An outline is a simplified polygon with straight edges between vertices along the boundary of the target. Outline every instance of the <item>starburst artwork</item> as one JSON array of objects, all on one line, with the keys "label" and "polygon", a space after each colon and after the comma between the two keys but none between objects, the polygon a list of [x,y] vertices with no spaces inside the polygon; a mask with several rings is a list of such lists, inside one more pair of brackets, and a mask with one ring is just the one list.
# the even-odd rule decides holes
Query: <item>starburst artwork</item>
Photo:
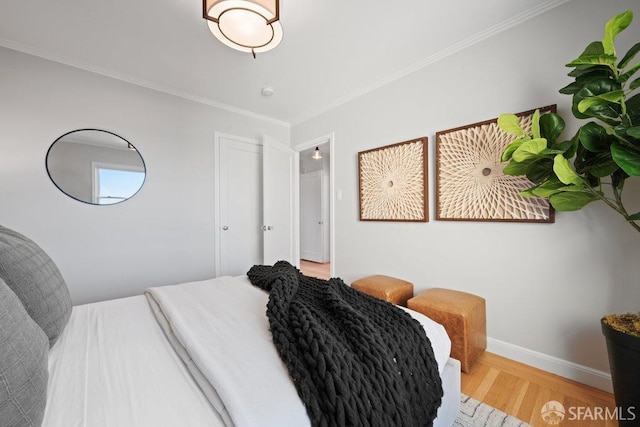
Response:
[{"label": "starburst artwork", "polygon": [[358,153],[359,174],[360,220],[365,221],[407,221],[428,222],[426,166],[427,162],[427,136],[416,139]]},{"label": "starburst artwork", "polygon": [[[501,155],[505,147],[512,141],[513,137],[499,129],[496,119],[436,133],[436,220],[550,222],[554,222],[554,213],[547,200],[539,198],[528,198],[521,196],[520,192],[532,186],[531,182],[525,178],[505,175],[502,169],[507,165],[501,163]],[[523,128],[530,128],[534,110],[517,114],[520,118]],[[548,111],[555,111],[555,105],[540,108],[541,114]]]}]

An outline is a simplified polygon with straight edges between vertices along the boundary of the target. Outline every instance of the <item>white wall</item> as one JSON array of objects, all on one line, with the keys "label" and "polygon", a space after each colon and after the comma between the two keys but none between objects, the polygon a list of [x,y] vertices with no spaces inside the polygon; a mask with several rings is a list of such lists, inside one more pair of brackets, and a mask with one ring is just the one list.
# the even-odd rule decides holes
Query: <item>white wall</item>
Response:
[{"label": "white wall", "polygon": [[[213,155],[214,131],[254,138],[267,134],[285,143],[289,144],[289,127],[258,120],[6,49],[0,47],[0,224],[26,234],[40,244],[57,263],[68,284],[74,304],[78,304],[140,293],[149,286],[213,277],[214,244],[213,213]],[[140,192],[129,201],[111,206],[92,206],[74,200],[61,193],[50,180],[45,169],[45,155],[51,143],[62,134],[78,128],[99,128],[119,134],[134,145],[143,157],[147,168],[146,182]]]},{"label": "white wall", "polygon": [[[570,97],[558,93],[558,89],[569,83],[567,63],[579,55],[589,42],[601,39],[605,22],[611,17],[627,9],[635,11],[636,21],[619,38],[619,51],[624,52],[640,39],[640,3],[636,0],[583,0],[571,2],[483,41],[381,88],[292,128],[292,143],[296,144],[335,131],[335,192],[342,191],[343,200],[336,200],[336,237],[335,274],[349,282],[370,274],[385,274],[413,281],[417,292],[430,287],[444,287],[478,294],[487,299],[488,333],[495,349],[513,346],[522,357],[527,352],[532,359],[545,359],[571,370],[573,363],[608,372],[606,351],[599,323],[601,315],[612,312],[637,311],[640,307],[640,236],[615,213],[600,205],[591,205],[582,212],[557,214],[555,224],[468,222],[435,221],[434,192],[435,179],[434,146],[436,132],[497,117],[500,113],[521,111],[556,103],[560,114],[570,119]],[[357,152],[421,136],[429,136],[429,175],[430,223],[359,222]],[[627,189],[629,200],[636,211],[640,210],[640,186],[636,184]],[[577,127],[574,121],[566,135],[571,136]]]}]

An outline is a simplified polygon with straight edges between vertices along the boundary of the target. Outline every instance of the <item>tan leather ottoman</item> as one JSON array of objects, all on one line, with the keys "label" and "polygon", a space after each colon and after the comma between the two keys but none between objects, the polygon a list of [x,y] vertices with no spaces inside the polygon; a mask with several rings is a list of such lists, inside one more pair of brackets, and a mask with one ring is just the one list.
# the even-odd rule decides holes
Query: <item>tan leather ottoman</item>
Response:
[{"label": "tan leather ottoman", "polygon": [[413,297],[413,284],[407,281],[384,275],[373,275],[357,280],[351,284],[352,287],[367,294],[392,303],[397,305],[406,306],[408,299]]},{"label": "tan leather ottoman", "polygon": [[480,354],[486,350],[487,341],[486,336],[486,304],[484,298],[464,292],[439,288],[433,288],[422,292],[415,297],[408,300],[407,307],[423,314],[444,326],[452,342],[451,357],[460,361],[462,370],[467,373]]}]

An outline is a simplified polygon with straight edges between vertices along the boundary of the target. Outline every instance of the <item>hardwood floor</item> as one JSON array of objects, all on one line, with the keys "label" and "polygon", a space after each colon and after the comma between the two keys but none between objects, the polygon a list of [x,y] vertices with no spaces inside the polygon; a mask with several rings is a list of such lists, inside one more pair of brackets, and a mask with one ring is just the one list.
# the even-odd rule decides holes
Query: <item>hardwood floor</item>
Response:
[{"label": "hardwood floor", "polygon": [[553,400],[561,403],[565,409],[565,417],[560,426],[590,427],[597,426],[618,426],[617,421],[611,419],[615,410],[615,403],[613,395],[605,392],[494,354],[485,352],[473,366],[468,374],[462,373],[462,393],[479,400],[534,426],[546,427],[551,426],[541,418],[541,410],[545,403]]},{"label": "hardwood floor", "polygon": [[308,276],[315,277],[326,280],[330,279],[330,263],[318,263],[305,260],[300,260],[300,269],[302,273]]},{"label": "hardwood floor", "polygon": [[[485,352],[473,366],[468,374],[462,373],[461,384],[462,393],[490,405],[535,427],[547,427],[552,426],[542,419],[541,410],[546,403],[553,400],[561,403],[565,409],[564,420],[558,425],[569,427],[613,427],[619,425],[615,419],[611,419],[615,412],[615,403],[613,395],[550,373],[491,353]],[[306,275],[326,279],[330,278],[330,265],[301,260],[301,271]]]}]

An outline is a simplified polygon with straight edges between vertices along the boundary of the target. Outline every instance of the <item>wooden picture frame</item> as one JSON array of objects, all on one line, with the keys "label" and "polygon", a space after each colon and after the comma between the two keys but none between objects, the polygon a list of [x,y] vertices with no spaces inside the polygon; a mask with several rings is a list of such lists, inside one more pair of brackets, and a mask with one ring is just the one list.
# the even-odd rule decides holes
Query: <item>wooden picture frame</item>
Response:
[{"label": "wooden picture frame", "polygon": [[421,137],[414,139],[361,152],[358,153],[359,199],[360,215],[360,221],[393,221],[424,222],[428,221],[427,151],[428,137]]},{"label": "wooden picture frame", "polygon": [[[499,129],[497,118],[436,133],[436,220],[455,221],[489,221],[554,223],[554,211],[547,199],[537,198],[526,198],[520,195],[521,191],[534,185],[524,177],[507,176],[501,173],[507,163],[501,163],[501,155],[505,147],[515,138]],[[525,130],[530,128],[534,110],[517,113]],[[540,113],[556,112],[556,104],[539,108]]]}]

